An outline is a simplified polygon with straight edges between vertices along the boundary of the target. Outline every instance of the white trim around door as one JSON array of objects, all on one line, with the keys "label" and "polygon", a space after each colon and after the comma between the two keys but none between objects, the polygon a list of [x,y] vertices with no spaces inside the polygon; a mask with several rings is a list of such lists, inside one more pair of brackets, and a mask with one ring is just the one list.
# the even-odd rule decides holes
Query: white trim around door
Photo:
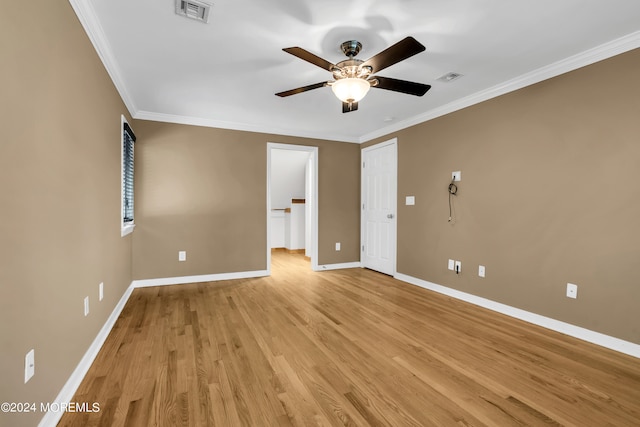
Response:
[{"label": "white trim around door", "polygon": [[319,270],[318,263],[318,147],[277,143],[268,142],[267,145],[267,207],[266,211],[267,221],[267,242],[266,246],[267,260],[267,274],[271,275],[271,180],[271,160],[272,150],[276,149],[285,150],[301,151],[310,153],[310,160],[309,164],[313,170],[308,175],[311,182],[309,186],[310,192],[310,196],[306,202],[312,204],[306,211],[311,213],[311,238],[312,240],[310,249],[311,267],[314,271]]}]

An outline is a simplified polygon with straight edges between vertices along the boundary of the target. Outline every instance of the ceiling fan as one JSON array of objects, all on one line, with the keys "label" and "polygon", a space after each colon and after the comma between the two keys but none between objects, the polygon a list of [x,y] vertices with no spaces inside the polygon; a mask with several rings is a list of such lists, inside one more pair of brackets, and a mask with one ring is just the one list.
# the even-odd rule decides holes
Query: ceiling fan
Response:
[{"label": "ceiling fan", "polygon": [[283,48],[284,51],[332,73],[334,80],[317,83],[282,92],[276,93],[277,96],[286,97],[330,85],[335,95],[342,101],[342,113],[358,110],[358,103],[366,94],[371,87],[389,90],[422,97],[432,86],[424,84],[373,75],[378,72],[425,50],[424,46],[412,37],[407,37],[365,61],[355,58],[362,48],[361,43],[355,40],[346,41],[341,44],[341,49],[348,59],[334,64],[313,54],[299,47]]}]

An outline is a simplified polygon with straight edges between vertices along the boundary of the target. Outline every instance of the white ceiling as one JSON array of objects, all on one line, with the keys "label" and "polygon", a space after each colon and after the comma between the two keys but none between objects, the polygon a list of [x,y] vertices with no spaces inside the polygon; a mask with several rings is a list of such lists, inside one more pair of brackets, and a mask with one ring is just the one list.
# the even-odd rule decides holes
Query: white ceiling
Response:
[{"label": "white ceiling", "polygon": [[[640,0],[339,0],[214,0],[208,25],[175,14],[175,0],[70,0],[133,117],[153,120],[355,142],[363,142],[640,46]],[[365,60],[409,35],[426,45],[426,51],[382,71],[379,75],[433,85],[423,98],[374,88],[359,104],[359,111],[342,114],[341,104],[327,87],[284,98],[276,97],[274,93],[331,79],[331,73],[282,51],[286,47],[299,46],[331,62],[346,59],[338,47],[342,41],[355,39],[364,44],[358,58]],[[449,84],[435,80],[448,72],[459,72],[465,76]]]}]

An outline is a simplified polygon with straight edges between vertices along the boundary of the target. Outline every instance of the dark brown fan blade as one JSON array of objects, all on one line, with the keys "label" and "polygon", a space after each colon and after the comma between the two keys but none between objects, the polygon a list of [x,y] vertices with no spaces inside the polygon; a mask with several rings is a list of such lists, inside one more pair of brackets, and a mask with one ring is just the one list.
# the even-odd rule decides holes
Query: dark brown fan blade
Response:
[{"label": "dark brown fan blade", "polygon": [[313,64],[328,71],[332,71],[338,67],[334,64],[319,57],[299,47],[291,47],[289,48],[284,48],[283,51],[284,51]]},{"label": "dark brown fan blade", "polygon": [[417,54],[427,49],[420,43],[412,37],[408,37],[393,45],[364,62],[361,66],[369,66],[373,69],[372,74],[382,70],[390,66]]},{"label": "dark brown fan blade", "polygon": [[349,103],[347,102],[343,102],[342,105],[342,112],[345,113],[356,111],[358,108],[358,102],[353,102]]},{"label": "dark brown fan blade", "polygon": [[419,83],[378,76],[371,78],[372,81],[377,80],[378,84],[372,85],[372,87],[394,91],[417,96],[423,96],[432,86]]},{"label": "dark brown fan blade", "polygon": [[306,86],[274,94],[281,97],[285,97],[297,94],[311,90],[319,88],[326,86],[329,82],[320,82],[322,83],[318,83]]}]

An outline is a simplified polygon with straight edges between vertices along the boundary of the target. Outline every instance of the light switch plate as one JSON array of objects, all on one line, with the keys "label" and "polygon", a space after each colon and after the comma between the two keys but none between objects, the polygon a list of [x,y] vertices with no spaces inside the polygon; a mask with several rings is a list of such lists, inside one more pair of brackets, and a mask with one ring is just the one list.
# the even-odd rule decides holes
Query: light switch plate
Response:
[{"label": "light switch plate", "polygon": [[102,281],[99,285],[99,301],[102,301],[104,297],[104,284]]},{"label": "light switch plate", "polygon": [[341,244],[340,242],[336,242],[335,245],[335,249],[336,251],[340,251],[341,249]]},{"label": "light switch plate", "polygon": [[455,261],[453,259],[449,259],[448,262],[448,270],[449,270],[453,271],[454,269],[454,265]]},{"label": "light switch plate", "polygon": [[479,265],[478,269],[478,273],[479,277],[485,277],[485,266]]},{"label": "light switch plate", "polygon": [[186,251],[179,251],[179,261],[186,261]]},{"label": "light switch plate", "polygon": [[415,196],[406,196],[406,200],[405,204],[408,206],[415,205]]},{"label": "light switch plate", "polygon": [[84,298],[84,316],[88,316],[89,312],[89,298],[88,296]]}]

